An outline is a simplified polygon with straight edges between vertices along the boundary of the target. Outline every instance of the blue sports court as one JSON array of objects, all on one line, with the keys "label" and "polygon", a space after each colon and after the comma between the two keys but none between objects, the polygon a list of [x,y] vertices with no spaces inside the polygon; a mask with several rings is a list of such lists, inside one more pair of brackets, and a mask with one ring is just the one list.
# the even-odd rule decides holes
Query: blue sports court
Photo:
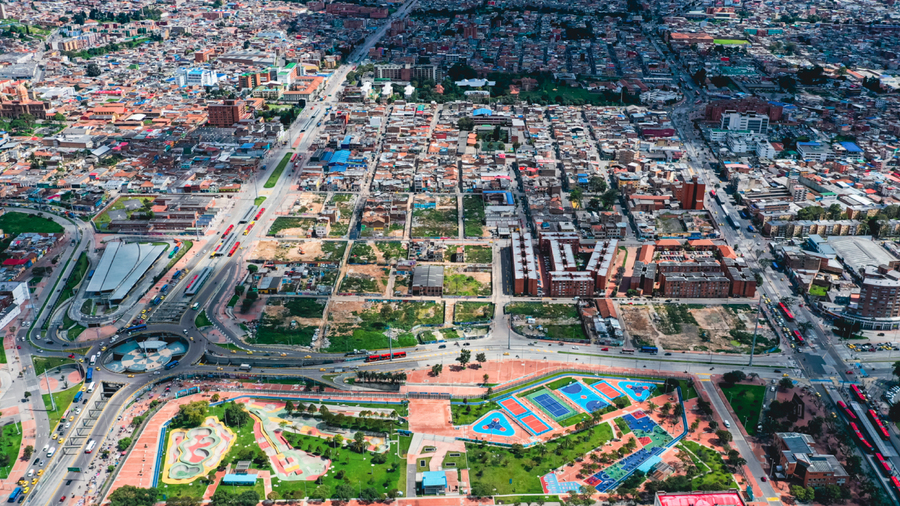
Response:
[{"label": "blue sports court", "polygon": [[552,472],[541,477],[541,480],[544,492],[548,494],[561,494],[573,491],[579,491],[580,487],[580,483],[576,482],[559,482],[557,476]]},{"label": "blue sports court", "polygon": [[477,433],[498,436],[511,437],[515,433],[511,423],[504,413],[497,411],[491,411],[472,424],[472,430]]},{"label": "blue sports court", "polygon": [[645,383],[633,381],[620,381],[618,386],[625,391],[627,395],[637,402],[643,402],[650,398],[652,394],[656,389],[656,385],[649,383]]},{"label": "blue sports court", "polygon": [[555,418],[559,418],[564,416],[571,411],[552,396],[546,393],[534,396],[533,400],[537,403]]},{"label": "blue sports court", "polygon": [[571,384],[561,388],[558,391],[575,403],[585,411],[589,413],[604,408],[610,404],[604,400],[597,394],[581,383],[576,381]]}]

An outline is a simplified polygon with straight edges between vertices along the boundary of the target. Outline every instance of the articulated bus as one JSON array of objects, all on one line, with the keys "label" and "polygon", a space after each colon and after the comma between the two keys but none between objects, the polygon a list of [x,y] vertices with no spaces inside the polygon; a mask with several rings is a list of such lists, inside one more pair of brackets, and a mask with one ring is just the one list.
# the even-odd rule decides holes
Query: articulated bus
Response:
[{"label": "articulated bus", "polygon": [[634,355],[635,351],[636,351],[635,349],[631,349],[623,348],[621,351],[622,354]]},{"label": "articulated bus", "polygon": [[786,319],[790,321],[794,321],[794,316],[793,314],[787,307],[784,303],[779,302],[779,306],[780,310],[784,313]]},{"label": "articulated bus", "polygon": [[805,345],[805,341],[801,334],[798,330],[794,330],[792,331],[793,337],[800,346]]},{"label": "articulated bus", "polygon": [[405,358],[408,354],[405,352],[394,352],[393,354],[389,353],[383,354],[376,354],[367,356],[365,362],[373,362],[399,358]]}]

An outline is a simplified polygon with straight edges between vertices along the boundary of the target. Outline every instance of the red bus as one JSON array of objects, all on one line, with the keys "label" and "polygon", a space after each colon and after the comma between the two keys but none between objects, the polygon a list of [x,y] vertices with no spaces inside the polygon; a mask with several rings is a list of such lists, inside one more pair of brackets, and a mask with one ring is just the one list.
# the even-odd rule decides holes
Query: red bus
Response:
[{"label": "red bus", "polygon": [[241,243],[239,242],[237,242],[231,249],[228,254],[227,256],[230,257],[232,257],[239,247]]},{"label": "red bus", "polygon": [[260,209],[256,215],[255,216],[253,221],[258,221],[264,212],[265,210],[265,208],[260,208]]},{"label": "red bus", "polygon": [[296,159],[298,155],[298,153],[294,153],[291,158],[290,161],[291,162],[295,162]]},{"label": "red bus", "polygon": [[856,421],[857,417],[856,416],[850,408],[842,401],[838,401],[837,403],[838,405],[844,412],[848,418],[848,419]]},{"label": "red bus", "polygon": [[801,334],[798,330],[794,330],[792,331],[794,339],[796,340],[798,344],[802,346],[805,342],[805,341]]},{"label": "red bus", "polygon": [[794,320],[794,316],[793,314],[787,307],[784,303],[779,303],[779,307],[784,314],[787,320],[792,321]]},{"label": "red bus", "polygon": [[631,349],[623,348],[621,351],[622,354],[628,354],[632,355],[634,354],[636,350],[635,349]]},{"label": "red bus", "polygon": [[861,403],[866,404],[867,400],[865,396],[862,392],[857,385],[853,384],[850,385],[852,391],[856,397]]},{"label": "red bus", "polygon": [[229,225],[229,226],[222,234],[223,237],[226,236],[233,230],[234,226],[233,224],[231,225]]},{"label": "red bus", "polygon": [[394,352],[392,355],[391,353],[370,355],[366,357],[366,362],[374,362],[387,360],[400,358],[404,358],[407,356],[406,352]]},{"label": "red bus", "polygon": [[875,453],[875,457],[878,462],[878,466],[886,476],[892,476],[892,469],[889,463],[884,458],[881,453]]},{"label": "red bus", "polygon": [[891,478],[891,482],[898,493],[900,493],[900,480],[896,476],[892,476]]}]

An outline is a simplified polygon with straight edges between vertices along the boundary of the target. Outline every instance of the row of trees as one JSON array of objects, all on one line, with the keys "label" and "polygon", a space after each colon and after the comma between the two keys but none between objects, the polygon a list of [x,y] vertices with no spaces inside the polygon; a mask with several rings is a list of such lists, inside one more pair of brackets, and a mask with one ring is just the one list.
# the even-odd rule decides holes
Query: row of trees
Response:
[{"label": "row of trees", "polygon": [[358,370],[356,373],[356,380],[358,381],[372,383],[387,383],[395,385],[407,380],[407,373],[403,372],[393,373],[395,372],[387,372],[364,370]]},{"label": "row of trees", "polygon": [[366,410],[361,411],[358,416],[349,416],[342,414],[333,414],[324,404],[317,407],[313,404],[305,405],[299,402],[296,406],[289,399],[284,406],[289,416],[300,416],[304,414],[319,417],[327,424],[335,427],[376,432],[390,432],[398,422],[399,416],[395,410],[389,413]]}]

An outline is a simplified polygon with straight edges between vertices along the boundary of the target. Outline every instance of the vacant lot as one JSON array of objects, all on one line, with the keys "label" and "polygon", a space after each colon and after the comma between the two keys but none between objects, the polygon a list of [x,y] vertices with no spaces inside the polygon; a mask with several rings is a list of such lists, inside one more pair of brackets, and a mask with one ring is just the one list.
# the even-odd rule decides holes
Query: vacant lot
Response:
[{"label": "vacant lot", "polygon": [[[435,208],[425,209],[414,209],[411,235],[414,237],[426,237],[430,238],[439,237],[458,237],[458,213],[456,197],[438,197]],[[434,197],[430,197],[423,200],[432,201]]]},{"label": "vacant lot", "polygon": [[492,263],[493,259],[491,246],[465,246],[465,261],[469,263],[478,263],[483,264]]},{"label": "vacant lot", "polygon": [[454,304],[454,323],[460,323],[487,322],[491,321],[494,313],[494,304],[485,302],[471,302],[459,301]]},{"label": "vacant lot", "polygon": [[387,283],[389,275],[389,268],[372,265],[348,265],[346,274],[342,280],[338,292],[341,293],[361,293],[370,294],[372,293],[383,294],[387,287]]},{"label": "vacant lot", "polygon": [[538,302],[522,302],[506,304],[505,312],[512,315],[529,316],[536,318],[577,318],[578,314],[574,305],[568,304],[546,304]]},{"label": "vacant lot", "polygon": [[463,199],[463,215],[464,237],[483,237],[485,234],[484,222],[485,224],[485,213],[483,199],[479,196],[465,196]]},{"label": "vacant lot", "polygon": [[[626,330],[635,341],[635,345],[659,346],[667,350],[711,351],[737,353],[749,353],[753,333],[752,324],[754,313],[749,306],[729,305],[719,305],[707,306],[684,304],[668,304],[664,305],[632,306],[620,306],[620,313],[622,322]],[[765,351],[778,344],[761,326],[761,331],[757,338],[757,352]]]},{"label": "vacant lot", "polygon": [[257,241],[249,258],[256,260],[295,262],[326,261],[338,263],[342,260],[347,241],[323,241],[314,239],[305,241],[281,241],[269,240]]},{"label": "vacant lot", "polygon": [[298,195],[290,195],[294,200],[293,204],[290,207],[290,214],[302,215],[307,214],[317,215],[321,212],[325,198],[324,194],[305,192]]},{"label": "vacant lot", "polygon": [[369,241],[365,242],[361,241],[356,241],[351,249],[348,262],[353,263],[368,264],[389,265],[397,261],[407,259],[407,246],[403,243],[398,241],[382,242]]},{"label": "vacant lot", "polygon": [[478,296],[491,295],[491,273],[487,272],[465,272],[462,268],[458,269],[447,267],[444,274],[444,295]]},{"label": "vacant lot", "polygon": [[[151,197],[123,197],[118,199],[110,206],[105,210],[93,219],[100,229],[105,229],[109,222],[115,219],[129,219],[134,212],[148,212],[154,199]],[[33,232],[43,232],[43,230],[25,230]],[[4,228],[4,233],[9,233],[6,228]],[[22,215],[22,213],[12,213],[16,215]],[[59,232],[63,231],[60,228]],[[30,215],[24,215],[30,217]]]},{"label": "vacant lot", "polygon": [[443,324],[444,308],[443,303],[419,302],[383,303],[336,302],[329,315],[330,329],[327,338],[327,352],[347,352],[356,349],[370,350],[389,348],[388,338],[392,338],[394,347],[405,347],[414,346],[418,343],[410,330],[413,326],[421,324]]},{"label": "vacant lot", "polygon": [[[312,336],[322,323],[322,314],[325,306],[317,302],[324,299],[291,299],[283,305],[267,305],[264,310],[261,324],[257,327],[255,336],[247,341],[254,344],[280,344],[306,346],[312,346]],[[306,316],[298,316],[297,313],[301,314]]]},{"label": "vacant lot", "polygon": [[281,216],[275,219],[267,233],[268,236],[287,237],[309,237],[318,220],[311,218],[287,217]]}]

